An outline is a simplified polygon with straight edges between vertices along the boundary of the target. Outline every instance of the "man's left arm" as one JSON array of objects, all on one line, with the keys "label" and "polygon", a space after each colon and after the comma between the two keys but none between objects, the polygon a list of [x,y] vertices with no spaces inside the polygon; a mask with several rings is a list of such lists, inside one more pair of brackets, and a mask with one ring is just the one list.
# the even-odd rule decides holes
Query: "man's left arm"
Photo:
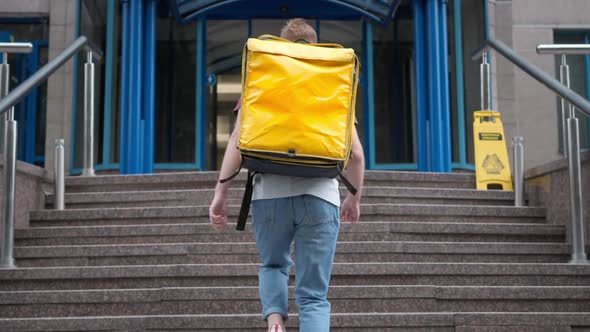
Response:
[{"label": "man's left arm", "polygon": [[356,196],[349,192],[342,203],[341,210],[341,220],[354,223],[358,222],[360,215],[360,202],[362,194],[363,185],[365,170],[365,161],[363,148],[362,146],[355,127],[354,127],[352,147],[352,156],[348,164],[346,175],[347,180],[357,189]]}]

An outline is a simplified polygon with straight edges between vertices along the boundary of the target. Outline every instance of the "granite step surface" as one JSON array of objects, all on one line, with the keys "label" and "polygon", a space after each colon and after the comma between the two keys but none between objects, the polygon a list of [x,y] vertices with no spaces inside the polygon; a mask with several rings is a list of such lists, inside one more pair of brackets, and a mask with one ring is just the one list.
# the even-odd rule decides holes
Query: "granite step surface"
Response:
[{"label": "granite step surface", "polygon": [[[214,187],[218,178],[218,172],[181,172],[177,173],[163,173],[144,175],[103,175],[91,177],[66,177],[66,193],[83,192],[126,191],[149,190],[194,189],[209,189]],[[433,173],[386,171],[366,171],[364,185],[368,187],[377,186],[444,188],[454,188],[475,189],[475,173]],[[246,175],[243,171],[232,183],[232,187],[242,189],[245,185]]]},{"label": "granite step surface", "polygon": [[[407,221],[440,222],[517,223],[541,223],[545,222],[546,209],[538,207],[475,206],[459,205],[382,204],[362,204],[361,209],[362,221]],[[53,210],[33,211],[30,215],[30,226],[95,225],[163,223],[209,223],[208,212],[209,206],[201,206],[125,208],[66,210],[61,211]],[[228,206],[228,213],[230,218],[236,218],[239,212],[240,205]]]},{"label": "granite step surface", "polygon": [[[398,331],[469,332],[478,331],[489,332],[493,331],[512,332],[541,332],[550,331],[557,332],[582,331],[590,327],[590,316],[588,312],[570,313],[520,313],[514,312],[492,313],[440,313],[419,312],[415,313],[335,313],[331,315],[331,331],[366,331],[370,329],[376,331]],[[180,330],[219,331],[219,326],[224,326],[224,331],[257,331],[264,330],[266,325],[260,318],[260,314],[240,314],[238,315],[169,315],[147,316],[109,316],[42,318],[11,318],[0,319],[0,324],[6,332],[19,331],[118,331],[139,330],[176,331]],[[286,324],[287,329],[296,330],[298,325],[298,316],[293,314]]]},{"label": "granite step surface", "polygon": [[[382,187],[364,187],[362,202],[369,204],[421,204],[480,205],[501,205],[510,206],[514,204],[514,193],[506,191],[483,191],[464,189],[416,188]],[[190,190],[135,191],[112,192],[66,193],[65,198],[66,208],[76,208],[74,209],[105,207],[148,207],[169,206],[208,205],[213,200],[214,189],[194,189]],[[244,189],[233,188],[228,191],[228,204],[240,205]],[[46,198],[47,208],[52,209],[54,199],[53,194],[48,194]],[[343,190],[342,195],[347,191]]]},{"label": "granite step surface", "polygon": [[[199,287],[230,286],[257,286],[259,264],[176,264],[174,265],[147,265],[72,267],[41,267],[6,269],[0,270],[0,291],[35,290],[102,289],[125,288]],[[335,263],[331,283],[335,285],[439,285],[484,286],[517,286],[521,285],[536,286],[590,286],[590,265],[519,263],[403,263],[379,262],[377,263]]]},{"label": "granite step surface", "polygon": [[[209,242],[253,242],[254,238],[251,229],[251,224],[246,224],[246,232],[234,231],[235,221],[222,232],[215,231],[209,224],[160,224],[138,225],[80,226],[35,227],[15,230],[15,242],[17,246],[115,244],[121,244]],[[513,224],[507,223],[495,224],[473,223],[387,222],[362,222],[355,224],[343,223],[340,228],[339,241],[396,241],[483,242],[532,242],[563,243],[565,239],[565,227],[561,225],[531,224]]]},{"label": "granite step surface", "polygon": [[[0,318],[80,316],[98,315],[103,316],[123,315],[127,316],[162,315],[182,315],[195,313],[206,314],[247,314],[261,311],[257,286],[247,287],[189,287],[141,289],[85,290],[63,291],[34,291],[0,292]],[[335,286],[331,288],[329,297],[333,313],[359,313],[366,312],[385,313],[394,308],[400,312],[590,312],[590,287],[511,287],[417,286],[370,285],[372,286]],[[289,287],[289,308],[295,308],[293,287]]]},{"label": "granite step surface", "polygon": [[[258,254],[254,241],[240,243],[179,243],[171,244],[107,245],[49,246],[27,247],[14,247],[14,256],[19,267],[98,266],[113,265],[155,265],[178,264],[259,263]],[[380,241],[356,242],[338,242],[335,261],[344,263],[361,262],[499,262],[526,263],[566,263],[569,259],[570,247],[564,244],[539,243],[417,242],[396,241],[386,242]]]}]

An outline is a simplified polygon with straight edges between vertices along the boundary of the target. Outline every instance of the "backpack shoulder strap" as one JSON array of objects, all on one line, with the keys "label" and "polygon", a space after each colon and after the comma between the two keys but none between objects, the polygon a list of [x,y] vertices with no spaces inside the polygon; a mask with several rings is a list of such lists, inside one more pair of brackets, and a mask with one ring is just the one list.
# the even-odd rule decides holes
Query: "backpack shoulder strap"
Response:
[{"label": "backpack shoulder strap", "polygon": [[236,230],[240,231],[244,231],[249,211],[253,193],[253,178],[256,173],[254,172],[248,172],[248,177],[240,211],[236,228]]}]

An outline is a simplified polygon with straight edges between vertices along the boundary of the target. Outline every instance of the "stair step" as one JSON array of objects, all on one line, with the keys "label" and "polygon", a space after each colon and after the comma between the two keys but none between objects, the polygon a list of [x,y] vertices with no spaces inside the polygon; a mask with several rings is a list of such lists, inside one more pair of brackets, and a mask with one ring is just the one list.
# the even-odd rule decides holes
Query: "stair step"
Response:
[{"label": "stair step", "polygon": [[[331,315],[331,326],[333,331],[366,331],[370,329],[381,331],[421,331],[452,332],[493,331],[512,332],[553,331],[560,332],[571,331],[572,327],[581,329],[590,327],[590,314],[586,312],[573,313],[440,313],[419,312],[415,313],[336,313]],[[243,331],[264,329],[266,323],[261,320],[259,314],[238,314],[234,315],[170,315],[148,316],[107,316],[85,317],[33,318],[0,319],[0,323],[6,331],[37,331],[124,330],[151,330],[166,331],[183,330],[216,331],[223,325],[225,331]],[[292,315],[286,324],[287,329],[295,329],[298,325],[297,315]]]},{"label": "stair step", "polygon": [[[506,191],[483,191],[464,189],[416,188],[382,187],[364,187],[363,192],[363,203],[372,204],[442,204],[465,205],[513,205],[515,193]],[[213,198],[214,188],[209,189],[179,190],[147,191],[105,192],[71,193],[66,193],[65,200],[67,208],[74,208],[78,209],[85,208],[110,207],[147,207],[201,205],[209,205]],[[228,204],[240,204],[244,189],[233,188],[228,191]],[[54,198],[53,193],[46,196],[47,207],[52,207]]]},{"label": "stair step", "polygon": [[[191,287],[140,289],[90,290],[66,291],[40,291],[0,292],[0,317],[6,318],[27,317],[75,316],[102,315],[171,315],[188,314],[198,312],[202,314],[230,314],[260,312],[258,287]],[[567,312],[590,311],[590,287],[505,287],[423,286],[400,286],[375,285],[371,286],[335,286],[331,288],[329,297],[333,313],[350,312],[386,312],[394,307],[399,312],[491,312],[496,311],[535,312]],[[293,287],[289,289],[290,308],[295,308]]]},{"label": "stair step", "polygon": [[[66,192],[93,192],[116,191],[143,190],[197,189],[214,188],[218,178],[218,172],[186,172],[182,173],[163,173],[144,175],[106,175],[90,177],[66,177]],[[365,186],[425,187],[430,188],[456,188],[475,189],[475,173],[436,173],[377,171],[366,171],[365,176]],[[231,184],[236,188],[244,188],[246,175],[243,171]]]},{"label": "stair step", "polygon": [[[501,242],[564,242],[565,227],[561,225],[519,224],[446,223],[414,222],[362,222],[354,225],[347,223],[341,224],[339,241],[438,241]],[[15,241],[17,246],[33,245],[37,246],[46,245],[109,244],[125,243],[130,244],[184,242],[253,242],[254,238],[251,232],[251,225],[247,224],[246,232],[237,232],[233,230],[233,225],[223,232],[216,232],[209,224],[170,224],[89,226],[37,227],[15,230]]]},{"label": "stair step", "polygon": [[[361,208],[362,221],[410,221],[439,222],[522,223],[541,223],[545,221],[546,209],[537,207],[476,206],[449,205],[391,204],[363,204]],[[47,210],[31,212],[30,217],[31,226],[49,225],[53,226],[66,225],[91,225],[165,223],[208,223],[208,206],[188,206],[184,207],[158,207],[64,210]],[[238,216],[240,205],[228,206],[228,212],[231,219]]]},{"label": "stair step", "polygon": [[[21,268],[0,270],[0,290],[21,290],[44,289],[48,290],[69,289],[136,288],[210,286],[252,286],[257,284],[258,264],[179,264],[173,265],[100,266],[92,267],[47,267]],[[502,285],[557,286],[561,285],[580,286],[590,286],[590,266],[565,264],[505,263],[402,263],[379,262],[375,263],[335,263],[332,276],[332,285],[392,284],[397,285],[476,285],[495,286]]]},{"label": "stair step", "polygon": [[[128,265],[177,264],[253,263],[259,262],[255,243],[186,243],[164,244],[60,246],[17,247],[13,253],[19,267],[40,266],[83,266]],[[540,243],[467,243],[445,242],[338,242],[335,262],[511,262],[564,263],[568,261],[569,246],[562,244]]]}]

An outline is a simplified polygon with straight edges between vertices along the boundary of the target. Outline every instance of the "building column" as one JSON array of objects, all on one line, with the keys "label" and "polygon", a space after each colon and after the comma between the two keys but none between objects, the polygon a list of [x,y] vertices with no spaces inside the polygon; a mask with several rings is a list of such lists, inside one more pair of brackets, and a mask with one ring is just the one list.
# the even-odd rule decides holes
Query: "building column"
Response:
[{"label": "building column", "polygon": [[195,133],[196,137],[195,152],[195,161],[197,168],[202,171],[206,169],[206,146],[207,136],[206,132],[207,128],[206,89],[207,66],[206,63],[206,18],[200,18],[197,20],[196,39],[196,83],[195,87],[196,105],[196,129]]},{"label": "building column", "polygon": [[415,41],[414,54],[416,86],[415,88],[416,94],[416,127],[417,163],[418,171],[423,172],[431,171],[430,155],[429,124],[428,100],[429,96],[427,88],[428,78],[427,78],[426,43],[427,42],[426,33],[425,0],[413,0],[414,24],[414,39]]},{"label": "building column", "polygon": [[121,83],[121,109],[120,174],[137,174],[153,172],[155,88],[155,31],[156,17],[154,0],[139,0],[137,1],[123,1],[122,54]]},{"label": "building column", "polygon": [[360,78],[364,78],[364,151],[367,169],[374,169],[376,164],[375,120],[374,111],[374,66],[373,43],[373,27],[371,23],[366,20],[363,23],[363,65],[361,69],[362,73]]},{"label": "building column", "polygon": [[448,61],[447,12],[447,0],[415,0],[414,4],[416,67],[417,113],[418,167],[419,171],[442,172],[450,172],[452,159],[450,110]]},{"label": "building column", "polygon": [[144,11],[144,76],[143,116],[142,117],[144,126],[143,135],[143,140],[142,169],[145,174],[153,173],[155,160],[154,156],[155,142],[155,110],[156,90],[155,86],[156,72],[156,22],[157,16],[156,12],[157,0],[146,0]]}]

